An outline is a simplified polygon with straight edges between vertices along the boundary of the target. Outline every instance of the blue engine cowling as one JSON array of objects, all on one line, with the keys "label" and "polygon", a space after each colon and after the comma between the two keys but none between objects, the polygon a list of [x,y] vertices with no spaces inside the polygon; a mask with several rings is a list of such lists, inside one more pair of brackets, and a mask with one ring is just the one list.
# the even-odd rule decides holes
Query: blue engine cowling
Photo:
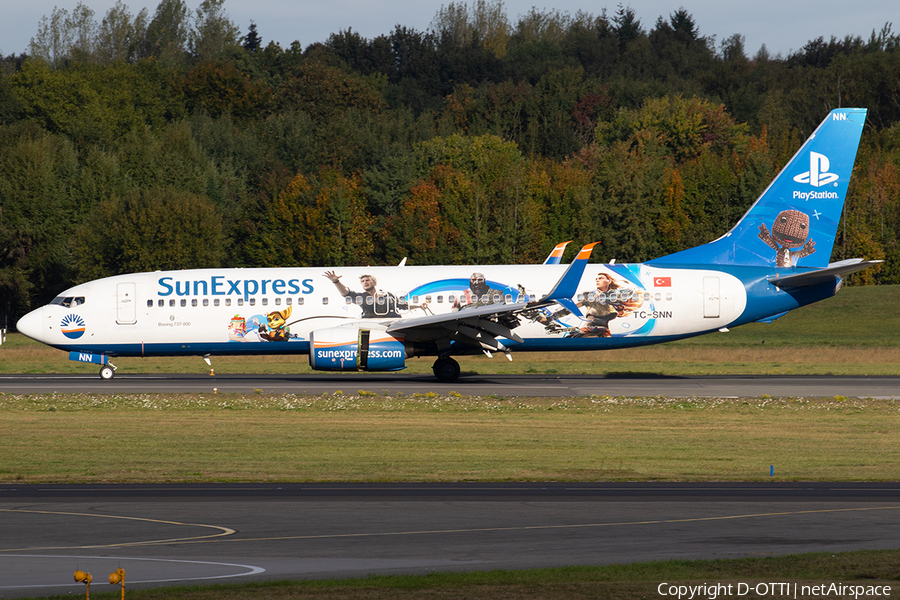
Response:
[{"label": "blue engine cowling", "polygon": [[404,369],[407,355],[403,337],[389,335],[382,330],[367,329],[356,326],[345,326],[313,331],[310,335],[310,344],[309,365],[316,370],[353,371],[394,371]]}]

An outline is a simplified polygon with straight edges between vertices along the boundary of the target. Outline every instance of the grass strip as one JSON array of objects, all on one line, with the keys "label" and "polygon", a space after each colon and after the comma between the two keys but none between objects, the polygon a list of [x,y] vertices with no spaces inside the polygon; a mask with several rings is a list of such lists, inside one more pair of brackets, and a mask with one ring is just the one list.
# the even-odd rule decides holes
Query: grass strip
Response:
[{"label": "grass strip", "polygon": [[380,395],[377,391],[360,391],[317,396],[249,394],[138,394],[103,396],[87,394],[0,395],[0,481],[35,483],[98,482],[227,482],[231,481],[340,482],[381,481],[564,481],[683,480],[699,481],[896,480],[900,477],[900,446],[895,443],[900,425],[900,400],[780,398],[733,399],[468,397],[457,394]]},{"label": "grass strip", "polygon": [[[802,595],[803,586],[891,586],[891,596],[900,586],[900,550],[863,551],[836,553],[827,552],[757,558],[688,561],[676,560],[605,566],[583,566],[515,571],[498,571],[399,576],[374,576],[356,579],[310,581],[287,581],[190,587],[171,587],[148,590],[128,590],[128,597],[134,600],[313,600],[347,600],[351,599],[382,600],[430,599],[451,600],[461,599],[510,600],[582,600],[604,598],[631,600],[662,597],[658,591],[660,584],[677,585],[732,585],[730,596],[720,593],[712,597],[770,598],[790,595],[772,593],[771,583],[797,584],[798,598],[851,597],[847,595],[812,594]],[[115,593],[101,592],[94,586],[91,596],[99,600],[117,598]],[[747,585],[750,592],[737,596],[738,584]],[[769,584],[768,588],[761,586],[759,595],[754,589],[757,584]],[[708,592],[694,597],[711,598]]]}]

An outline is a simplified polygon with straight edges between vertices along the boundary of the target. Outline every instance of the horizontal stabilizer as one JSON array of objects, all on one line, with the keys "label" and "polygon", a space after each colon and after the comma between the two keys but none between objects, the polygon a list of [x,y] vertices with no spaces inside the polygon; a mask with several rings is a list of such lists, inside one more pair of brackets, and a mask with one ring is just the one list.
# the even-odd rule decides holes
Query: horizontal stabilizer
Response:
[{"label": "horizontal stabilizer", "polygon": [[829,264],[826,268],[770,278],[769,282],[781,288],[790,287],[804,287],[829,281],[880,264],[881,260],[868,261],[858,258],[854,258]]},{"label": "horizontal stabilizer", "polygon": [[780,313],[763,318],[756,321],[758,323],[763,323],[770,324],[784,316],[788,314],[791,311],[785,311]]}]

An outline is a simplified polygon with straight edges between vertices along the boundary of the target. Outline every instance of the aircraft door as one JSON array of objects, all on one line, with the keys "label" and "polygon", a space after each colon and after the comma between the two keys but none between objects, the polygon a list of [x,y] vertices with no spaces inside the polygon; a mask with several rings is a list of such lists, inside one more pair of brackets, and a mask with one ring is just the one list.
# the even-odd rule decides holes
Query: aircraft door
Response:
[{"label": "aircraft door", "polygon": [[720,318],[720,284],[719,277],[715,276],[705,276],[703,279],[703,291],[704,295],[703,310],[704,318]]},{"label": "aircraft door", "polygon": [[135,324],[137,320],[136,317],[137,309],[136,305],[135,284],[131,282],[117,284],[117,324]]}]

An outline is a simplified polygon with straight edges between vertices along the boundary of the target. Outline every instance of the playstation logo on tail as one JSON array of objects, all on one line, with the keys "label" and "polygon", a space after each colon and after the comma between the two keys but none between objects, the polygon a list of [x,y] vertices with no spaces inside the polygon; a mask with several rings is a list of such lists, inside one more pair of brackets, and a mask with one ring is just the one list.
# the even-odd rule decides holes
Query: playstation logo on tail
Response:
[{"label": "playstation logo on tail", "polygon": [[792,179],[799,183],[808,184],[815,187],[819,187],[836,181],[839,177],[837,174],[829,173],[830,162],[827,156],[814,152],[810,152],[810,167],[809,171],[799,174]]}]

